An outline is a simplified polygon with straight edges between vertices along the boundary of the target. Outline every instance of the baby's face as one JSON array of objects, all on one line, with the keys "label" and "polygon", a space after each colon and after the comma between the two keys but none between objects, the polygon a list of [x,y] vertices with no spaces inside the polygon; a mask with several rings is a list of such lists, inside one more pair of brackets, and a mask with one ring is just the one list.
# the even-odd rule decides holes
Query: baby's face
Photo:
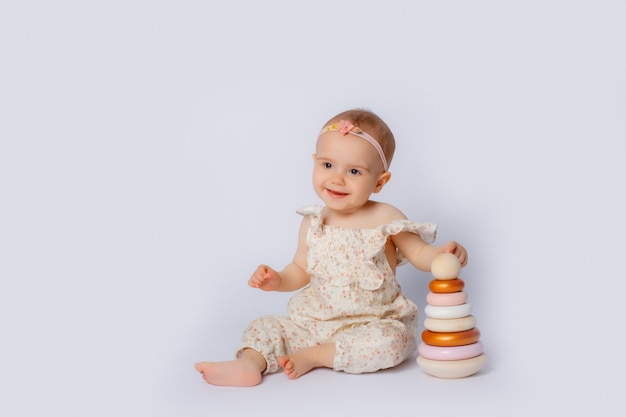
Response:
[{"label": "baby's face", "polygon": [[345,136],[338,132],[332,131],[321,135],[317,144],[317,152],[314,156],[313,184],[315,191],[324,202],[328,208],[344,214],[348,214],[357,211],[367,203],[372,193],[380,191],[379,180],[383,171],[382,163],[378,154],[373,146],[362,138],[349,134]]}]

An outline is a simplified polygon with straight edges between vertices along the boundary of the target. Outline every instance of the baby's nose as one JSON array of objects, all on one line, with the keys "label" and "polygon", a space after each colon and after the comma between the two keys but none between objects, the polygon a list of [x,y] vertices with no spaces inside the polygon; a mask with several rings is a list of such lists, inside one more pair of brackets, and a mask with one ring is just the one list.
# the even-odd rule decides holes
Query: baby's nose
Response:
[{"label": "baby's nose", "polygon": [[331,181],[332,183],[337,184],[343,184],[345,183],[345,179],[343,175],[339,173],[336,173],[332,176]]}]

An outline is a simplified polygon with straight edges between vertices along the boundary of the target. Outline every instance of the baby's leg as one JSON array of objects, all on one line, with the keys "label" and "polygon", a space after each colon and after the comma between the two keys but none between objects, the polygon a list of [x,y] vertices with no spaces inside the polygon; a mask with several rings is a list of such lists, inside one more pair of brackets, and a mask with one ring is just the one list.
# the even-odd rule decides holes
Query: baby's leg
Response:
[{"label": "baby's leg", "polygon": [[260,353],[266,361],[266,367],[264,374],[277,372],[281,366],[278,361],[278,358],[291,353],[305,346],[309,346],[312,343],[306,343],[309,339],[307,330],[303,329],[296,325],[286,317],[280,316],[265,316],[253,321],[244,332],[242,340],[241,346],[237,353],[237,358],[246,347]]},{"label": "baby's leg", "polygon": [[[202,374],[206,382],[216,385],[241,386],[250,386],[260,384],[263,375],[278,371],[281,366],[278,359],[302,348],[302,344],[309,345],[308,331],[297,326],[286,317],[276,316],[265,316],[253,321],[243,333],[241,346],[236,353],[237,360],[225,362],[200,362],[195,365],[196,369]],[[304,365],[305,361],[293,359],[292,364],[302,363],[295,372],[305,373],[302,369],[309,367]],[[283,363],[287,364],[287,358]],[[307,355],[302,355],[304,359]]]},{"label": "baby's leg", "polygon": [[195,369],[202,374],[203,379],[208,383],[213,385],[230,386],[251,386],[258,385],[262,379],[262,374],[266,367],[266,362],[262,355],[254,350],[246,348],[236,360],[224,362],[200,362],[195,364]]},{"label": "baby's leg", "polygon": [[417,348],[415,333],[410,327],[412,323],[405,324],[397,320],[384,319],[349,329],[339,334],[335,339],[337,352],[335,357],[333,369],[340,370],[350,373],[358,373],[371,372],[395,366],[406,360]]},{"label": "baby's leg", "polygon": [[291,354],[279,357],[278,361],[279,365],[283,368],[286,375],[291,379],[295,379],[307,373],[315,368],[322,367],[332,368],[335,354],[335,343],[329,343],[300,349]]}]

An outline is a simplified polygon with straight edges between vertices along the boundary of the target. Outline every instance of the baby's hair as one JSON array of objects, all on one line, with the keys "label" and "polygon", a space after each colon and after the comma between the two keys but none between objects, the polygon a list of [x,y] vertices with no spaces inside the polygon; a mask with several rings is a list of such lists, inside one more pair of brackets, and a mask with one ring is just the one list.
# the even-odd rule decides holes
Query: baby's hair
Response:
[{"label": "baby's hair", "polygon": [[388,166],[390,165],[395,151],[395,139],[388,125],[376,114],[369,110],[360,108],[345,111],[331,118],[324,126],[328,126],[341,120],[346,120],[370,135],[380,144],[386,158]]}]

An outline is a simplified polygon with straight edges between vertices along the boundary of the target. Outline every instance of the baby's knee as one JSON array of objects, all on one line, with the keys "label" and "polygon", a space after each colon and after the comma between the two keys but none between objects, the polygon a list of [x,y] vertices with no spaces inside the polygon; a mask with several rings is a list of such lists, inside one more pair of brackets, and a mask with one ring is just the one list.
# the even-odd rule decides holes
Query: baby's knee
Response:
[{"label": "baby's knee", "polygon": [[403,362],[417,349],[415,334],[402,323],[397,322],[391,324],[380,323],[374,326],[366,326],[354,332],[347,332],[338,336],[336,340],[336,353],[333,366],[335,370],[340,370],[350,373],[359,373],[372,372],[393,367]]},{"label": "baby's knee", "polygon": [[272,344],[276,341],[282,339],[286,332],[282,317],[278,316],[265,316],[253,320],[244,331],[242,338],[243,343],[264,344]]}]

